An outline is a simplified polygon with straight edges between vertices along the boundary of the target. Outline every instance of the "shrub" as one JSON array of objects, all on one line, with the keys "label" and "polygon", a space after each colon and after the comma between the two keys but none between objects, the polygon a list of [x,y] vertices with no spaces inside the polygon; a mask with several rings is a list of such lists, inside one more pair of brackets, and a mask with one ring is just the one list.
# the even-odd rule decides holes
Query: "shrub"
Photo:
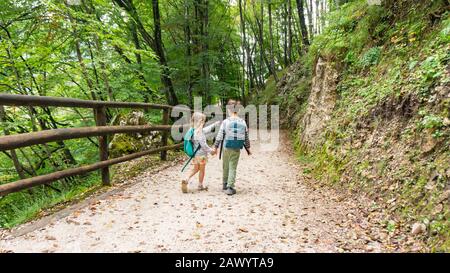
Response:
[{"label": "shrub", "polygon": [[366,51],[366,52],[362,57],[359,62],[360,66],[364,69],[374,65],[378,64],[381,54],[381,48],[379,47],[373,47]]}]

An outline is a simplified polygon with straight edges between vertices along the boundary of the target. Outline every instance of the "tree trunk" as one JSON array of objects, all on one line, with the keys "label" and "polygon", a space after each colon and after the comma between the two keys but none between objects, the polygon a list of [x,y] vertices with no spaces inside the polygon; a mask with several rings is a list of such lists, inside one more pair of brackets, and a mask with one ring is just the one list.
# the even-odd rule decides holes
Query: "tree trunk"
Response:
[{"label": "tree trunk", "polygon": [[[259,19],[255,12],[254,11],[255,15],[256,23],[258,27],[258,37],[257,42],[259,43],[260,51],[260,70],[262,81],[263,83],[265,78],[262,74],[263,71],[262,66],[263,62],[265,64],[270,74],[274,76],[274,78],[276,78],[276,74],[267,57],[265,53],[264,38],[263,32],[264,22],[264,6],[261,2],[260,9],[260,17]],[[254,4],[253,7],[255,6]]]},{"label": "tree trunk", "polygon": [[316,34],[320,34],[321,33],[320,26],[320,19],[319,21],[320,16],[319,5],[319,0],[315,0],[315,22],[316,30]]},{"label": "tree trunk", "polygon": [[211,93],[209,87],[210,76],[209,55],[209,17],[209,0],[203,0],[202,5],[202,38],[203,36],[202,49],[203,55],[202,68],[203,80],[204,84],[203,97],[205,98],[208,105],[212,103],[212,98]]},{"label": "tree trunk", "polygon": [[167,102],[172,105],[178,104],[178,99],[174,90],[173,84],[169,74],[169,69],[167,65],[167,61],[164,53],[161,35],[161,30],[159,9],[159,5],[158,0],[152,0],[152,5],[154,25],[154,30],[155,38],[152,37],[145,28],[140,18],[134,5],[133,4],[132,0],[114,0],[115,3],[126,10],[127,12],[132,18],[136,24],[137,29],[139,30],[145,43],[155,52],[159,59],[159,63],[161,67],[161,81],[164,86],[164,92],[166,96]]},{"label": "tree trunk", "polygon": [[[136,69],[137,74],[140,81],[140,86],[145,90],[143,95],[144,99],[144,102],[149,102],[154,99],[153,96],[153,92],[149,86],[145,78],[143,68],[141,55],[137,52],[135,54],[136,62],[138,65],[138,69]],[[142,49],[140,44],[136,26],[135,22],[131,21],[130,24],[130,31],[133,42],[134,45],[136,50],[140,50]],[[145,109],[146,112],[149,109]]]},{"label": "tree trunk", "polygon": [[[18,174],[20,179],[25,179],[26,177],[23,166],[21,165],[19,161],[15,150],[14,149],[10,151],[11,155],[10,155],[17,173]],[[6,115],[5,110],[3,105],[0,105],[0,123],[3,123],[5,120],[6,119]],[[5,126],[3,130],[5,135],[10,135],[9,131]]]},{"label": "tree trunk", "polygon": [[300,27],[302,37],[302,41],[306,52],[310,44],[309,41],[308,37],[308,33],[305,22],[304,9],[304,5],[303,0],[296,0]]},{"label": "tree trunk", "polygon": [[193,105],[193,91],[192,89],[194,85],[194,82],[191,71],[192,61],[191,38],[192,40],[191,33],[189,7],[188,0],[184,0],[184,28],[185,50],[185,56],[187,63],[187,72],[188,74],[187,89],[189,105],[192,109]]},{"label": "tree trunk", "polygon": [[[85,80],[87,85],[88,85],[92,101],[93,100],[97,100],[97,93],[98,93],[95,89],[93,81],[90,79],[88,71],[83,59],[80,42],[80,37],[79,37],[77,28],[76,23],[70,12],[67,13],[68,17],[71,24],[71,26],[73,33],[76,53],[79,65],[80,65],[82,75]],[[70,8],[66,0],[64,5],[68,8]]]},{"label": "tree trunk", "polygon": [[278,77],[276,72],[274,59],[273,44],[273,40],[272,21],[272,7],[271,0],[269,0],[268,3],[269,22],[269,30],[270,56],[270,66],[276,83],[277,81],[278,83]]},{"label": "tree trunk", "polygon": [[[150,102],[149,95],[152,95],[153,93],[144,77],[143,72],[141,57],[139,53],[135,53],[136,61],[140,68],[135,70],[138,78],[140,80],[140,84],[145,91],[143,95],[144,99],[144,102]],[[109,80],[106,75],[106,67],[105,63],[101,60],[102,76],[105,83],[105,87],[108,93],[109,100],[115,100],[114,96],[113,91],[109,83]],[[141,49],[139,41],[137,34],[136,25],[134,21],[130,21],[129,27],[133,42],[137,50]],[[89,13],[95,13],[97,20],[101,23],[103,23],[98,13],[96,12],[95,7],[91,0],[89,2],[90,8],[87,9]],[[123,54],[123,50],[119,46],[115,45],[114,48],[119,54],[127,63],[131,64],[131,60]],[[100,43],[97,35],[95,35],[96,41],[96,46],[97,50],[101,50],[101,43]]]},{"label": "tree trunk", "polygon": [[325,26],[325,22],[326,6],[326,2],[324,1],[322,1],[320,2],[321,6],[321,18],[320,16],[321,22],[321,27],[322,31],[324,30]]},{"label": "tree trunk", "polygon": [[313,39],[313,25],[314,27],[313,20],[313,15],[312,0],[305,0],[306,7],[308,19],[308,26],[309,32],[310,44]]},{"label": "tree trunk", "polygon": [[274,19],[276,34],[275,32],[274,40],[276,47],[276,49],[274,49],[274,52],[277,57],[278,62],[276,62],[280,65],[284,65],[281,63],[283,62],[282,51],[280,47],[280,37],[281,39],[280,31],[282,30],[279,24],[280,24],[281,20],[280,18],[281,16],[277,9],[276,11],[275,9],[275,21]]},{"label": "tree trunk", "polygon": [[288,34],[287,25],[288,15],[287,6],[287,2],[286,2],[284,3],[283,4],[283,12],[282,16],[283,22],[283,55],[284,65],[286,68],[289,64],[288,55]]},{"label": "tree trunk", "polygon": [[304,52],[302,51],[302,47],[301,32],[299,28],[299,23],[298,16],[294,15],[297,14],[295,11],[295,14],[293,12],[293,18],[292,16],[293,22],[292,24],[293,28],[293,40],[295,40],[296,47],[295,48],[299,56],[301,56]]},{"label": "tree trunk", "polygon": [[[243,78],[242,95],[242,99],[243,105],[247,105],[247,100],[245,92],[246,81],[245,80],[245,75],[247,72],[247,78],[249,81],[249,86],[248,90],[250,93],[250,89],[254,87],[254,82],[252,72],[252,63],[250,50],[246,32],[245,17],[244,15],[245,11],[245,2],[242,6],[242,0],[239,0],[239,8],[240,20],[242,39],[243,68]],[[244,68],[247,66],[247,69]]]},{"label": "tree trunk", "polygon": [[[106,73],[107,69],[106,68],[106,64],[103,60],[103,49],[101,43],[101,41],[97,34],[94,33],[93,36],[95,48],[100,56],[100,61],[99,59],[101,77],[103,81],[105,90],[110,101],[114,101],[113,91],[110,85],[108,77]],[[83,5],[85,9],[88,14],[94,14],[99,22],[101,22],[101,20],[99,16],[96,12],[95,7],[92,2],[93,1],[89,1],[89,5],[87,5],[83,0]]]},{"label": "tree trunk", "polygon": [[[264,61],[266,63],[266,67],[270,67],[265,57],[264,47],[263,42],[263,37],[264,11],[264,6],[262,2],[260,5],[260,9],[261,21],[258,25],[259,34],[259,38],[258,40],[260,44],[260,73],[261,81],[264,83],[263,66],[262,66]],[[258,19],[255,14],[255,16],[258,23]]]},{"label": "tree trunk", "polygon": [[288,24],[287,29],[288,27],[288,44],[287,49],[288,61],[290,65],[292,62],[292,43],[293,39],[292,34],[292,5],[291,0],[288,0],[288,20]]},{"label": "tree trunk", "polygon": [[161,31],[159,4],[158,0],[152,0],[152,4],[154,27],[154,40],[155,44],[154,46],[155,52],[159,58],[159,62],[162,67],[161,81],[164,83],[165,88],[165,92],[167,100],[170,105],[178,105],[178,99],[175,93],[172,81],[169,74],[170,74],[169,67],[167,66],[167,62],[164,51],[163,46]]}]

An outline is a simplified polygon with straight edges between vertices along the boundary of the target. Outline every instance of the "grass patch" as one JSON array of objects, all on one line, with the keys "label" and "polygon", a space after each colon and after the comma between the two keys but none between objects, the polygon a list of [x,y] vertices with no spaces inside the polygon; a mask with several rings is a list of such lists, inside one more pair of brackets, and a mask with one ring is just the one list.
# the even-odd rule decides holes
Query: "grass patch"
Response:
[{"label": "grass patch", "polygon": [[39,186],[26,190],[10,194],[0,199],[0,228],[11,228],[35,218],[44,210],[52,207],[57,204],[64,203],[82,195],[101,186],[99,172],[95,172],[81,177],[77,177],[68,183],[61,181],[50,184],[61,191],[59,192],[45,186]]},{"label": "grass patch", "polygon": [[[369,6],[365,0],[355,0],[329,15],[330,26],[321,34],[315,37],[308,54],[299,61],[307,68],[312,68],[319,57],[334,63],[339,70],[340,76],[337,88],[338,98],[332,117],[322,135],[323,139],[313,147],[303,147],[299,141],[303,129],[301,123],[294,122],[289,125],[296,127],[293,136],[297,159],[306,166],[302,172],[331,185],[339,185],[345,188],[364,192],[378,200],[380,206],[388,208],[393,219],[386,219],[387,227],[391,231],[402,228],[409,233],[409,223],[416,221],[427,222],[428,235],[424,239],[433,251],[450,251],[450,219],[448,203],[439,200],[439,196],[448,186],[448,171],[450,135],[448,125],[450,100],[442,97],[438,90],[450,82],[447,70],[450,59],[448,47],[450,28],[448,12],[440,13],[442,19],[432,21],[433,13],[443,11],[444,1],[420,2],[410,1],[407,8],[400,15],[383,6]],[[289,90],[280,96],[281,109],[291,120],[303,115],[310,86],[310,77],[304,68],[304,77]],[[437,144],[433,151],[423,154],[424,141],[430,135]],[[399,111],[403,98],[413,98],[414,110]],[[267,91],[273,96],[277,91],[270,85]]]}]

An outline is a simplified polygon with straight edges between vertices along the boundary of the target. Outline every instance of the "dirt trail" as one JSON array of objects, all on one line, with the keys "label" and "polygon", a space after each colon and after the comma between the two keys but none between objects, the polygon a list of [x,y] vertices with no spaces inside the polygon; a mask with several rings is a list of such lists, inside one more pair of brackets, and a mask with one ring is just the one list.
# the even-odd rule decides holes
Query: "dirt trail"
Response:
[{"label": "dirt trail", "polygon": [[340,202],[329,194],[324,194],[310,189],[302,179],[300,167],[293,157],[290,145],[283,144],[276,152],[260,152],[258,143],[253,143],[253,155],[249,157],[243,151],[240,161],[236,186],[238,193],[234,196],[226,196],[221,189],[221,162],[217,157],[209,160],[206,179],[209,185],[209,191],[184,194],[180,191],[181,163],[166,169],[155,175],[143,174],[136,178],[138,182],[89,206],[73,211],[69,215],[42,228],[18,237],[8,236],[0,241],[0,250],[18,252],[300,252],[389,251],[383,244],[368,237],[365,231],[370,226],[357,209],[351,205],[352,201]]}]

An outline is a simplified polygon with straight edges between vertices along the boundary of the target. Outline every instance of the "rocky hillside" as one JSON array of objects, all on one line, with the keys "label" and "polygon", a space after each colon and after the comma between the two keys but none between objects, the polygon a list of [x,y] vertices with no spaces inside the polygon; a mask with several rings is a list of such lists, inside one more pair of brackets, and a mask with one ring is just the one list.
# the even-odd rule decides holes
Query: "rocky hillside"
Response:
[{"label": "rocky hillside", "polygon": [[368,195],[374,202],[367,210],[380,212],[383,216],[380,220],[391,237],[399,241],[407,241],[412,236],[423,241],[425,251],[450,251],[450,215],[449,211],[450,181],[450,22],[448,1],[383,1],[381,5],[369,5],[366,0],[351,1],[330,15],[331,25],[320,35],[315,37],[307,55],[282,73],[278,84],[269,78],[265,90],[254,99],[256,103],[275,103],[280,105],[284,115],[283,126],[296,129],[293,137],[298,145],[299,159],[305,163],[305,172],[327,185],[347,190],[353,194]]}]

